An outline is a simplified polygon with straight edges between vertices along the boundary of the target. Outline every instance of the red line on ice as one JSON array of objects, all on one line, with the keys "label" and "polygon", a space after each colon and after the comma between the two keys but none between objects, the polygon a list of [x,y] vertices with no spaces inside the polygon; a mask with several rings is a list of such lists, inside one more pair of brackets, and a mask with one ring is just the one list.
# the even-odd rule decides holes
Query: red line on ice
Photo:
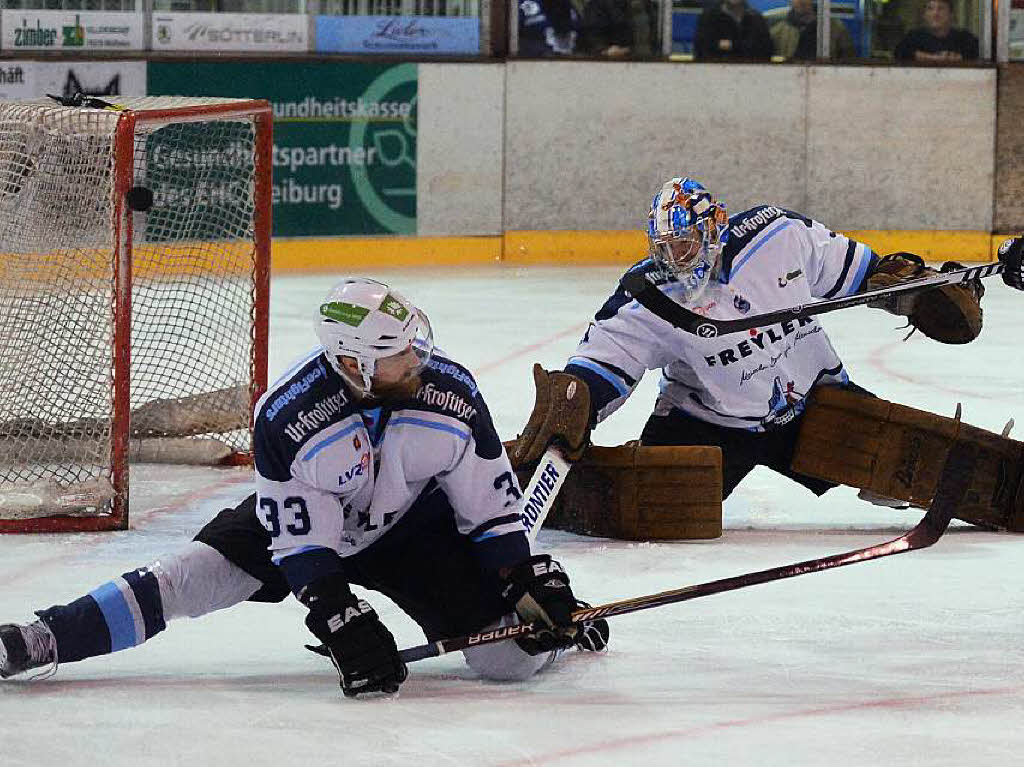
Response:
[{"label": "red line on ice", "polygon": [[477,374],[487,373],[515,359],[545,347],[552,343],[570,335],[579,335],[588,323],[583,323],[571,326],[543,339],[538,342],[521,347],[493,361],[477,366],[473,372]]},{"label": "red line on ice", "polygon": [[[498,763],[498,767],[510,767],[545,764],[633,747],[679,739],[696,738],[720,731],[752,727],[789,720],[833,715],[862,710],[881,709],[916,708],[925,707],[944,701],[975,697],[1015,695],[1024,690],[1024,686],[1017,685],[1010,687],[954,691],[929,695],[891,698],[830,706],[825,706],[754,717],[721,721],[677,730],[669,730],[625,737]],[[632,754],[628,759],[633,760],[641,758],[639,754]]]},{"label": "red line on ice", "polygon": [[993,394],[961,389],[944,385],[933,376],[920,376],[910,375],[893,370],[888,366],[887,361],[894,349],[902,345],[904,341],[893,341],[877,347],[868,359],[868,363],[887,376],[894,378],[903,382],[926,387],[958,396],[989,400],[998,400],[1002,397]]},{"label": "red line on ice", "polygon": [[[173,498],[170,503],[133,514],[130,518],[133,527],[143,527],[147,519],[152,515],[181,510],[196,501],[211,495],[234,484],[251,481],[251,473],[236,473],[233,476],[187,492]],[[75,545],[70,549],[57,546],[61,553],[42,559],[31,561],[31,566],[15,572],[0,576],[0,584],[8,585],[27,577],[34,577],[40,567],[44,568],[48,565],[65,561],[85,548],[111,541],[109,534],[99,533],[76,534]],[[130,531],[113,531],[116,534]],[[52,537],[53,533],[45,534]],[[186,542],[183,538],[181,544]]]}]

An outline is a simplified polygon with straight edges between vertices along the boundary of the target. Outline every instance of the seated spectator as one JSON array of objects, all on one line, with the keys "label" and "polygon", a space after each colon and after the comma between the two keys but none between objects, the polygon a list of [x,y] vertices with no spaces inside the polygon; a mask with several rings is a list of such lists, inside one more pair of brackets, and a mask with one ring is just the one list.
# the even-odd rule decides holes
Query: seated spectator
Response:
[{"label": "seated spectator", "polygon": [[[817,51],[817,20],[815,0],[792,0],[790,9],[785,18],[775,23],[771,28],[771,37],[774,44],[775,54],[786,60],[815,60]],[[852,39],[845,25],[840,21],[833,18],[830,25],[830,57],[834,59],[853,58],[856,54]]]},{"label": "seated spectator", "polygon": [[578,39],[581,31],[581,17],[570,0],[519,0],[518,7],[519,26],[518,35],[518,54],[523,57],[546,57],[568,55],[575,53]]},{"label": "seated spectator", "polygon": [[657,15],[654,4],[648,0],[588,0],[583,10],[583,35],[588,51],[596,55],[611,57],[650,57],[655,53],[653,41],[656,37],[655,26]]},{"label": "seated spectator", "polygon": [[768,27],[762,15],[747,4],[746,0],[721,0],[706,8],[698,19],[694,43],[694,55],[696,60],[719,59],[747,59],[770,60],[773,52],[773,46]]},{"label": "seated spectator", "polygon": [[909,61],[947,63],[977,59],[979,55],[979,43],[978,38],[966,30],[952,27],[952,9],[951,0],[927,0],[923,13],[924,27],[912,30],[900,42],[895,49],[894,56],[896,60]]}]

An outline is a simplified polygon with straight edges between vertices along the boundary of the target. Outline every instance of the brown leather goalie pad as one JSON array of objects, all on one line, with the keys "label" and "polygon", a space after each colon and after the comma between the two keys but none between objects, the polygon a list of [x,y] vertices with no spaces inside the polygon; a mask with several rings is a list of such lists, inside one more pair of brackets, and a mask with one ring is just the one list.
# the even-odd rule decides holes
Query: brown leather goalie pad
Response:
[{"label": "brown leather goalie pad", "polygon": [[[671,447],[628,445],[614,447],[591,446],[571,469],[545,523],[545,527],[587,535],[628,540],[681,540],[718,538],[722,533],[722,455],[719,447]],[[522,486],[530,480],[529,472],[516,472]]]},{"label": "brown leather goalie pad", "polygon": [[835,387],[819,387],[814,393],[805,413],[791,466],[797,472],[841,484],[866,489],[883,496],[903,500],[922,508],[929,507],[950,447],[957,440],[970,442],[978,446],[978,459],[965,497],[954,514],[958,519],[991,528],[1024,532],[1024,443],[945,417]]}]

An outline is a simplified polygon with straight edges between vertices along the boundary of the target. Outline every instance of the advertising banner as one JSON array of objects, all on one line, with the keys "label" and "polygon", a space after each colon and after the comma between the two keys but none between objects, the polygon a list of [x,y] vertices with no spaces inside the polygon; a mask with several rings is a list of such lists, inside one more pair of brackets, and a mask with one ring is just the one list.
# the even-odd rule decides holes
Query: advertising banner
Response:
[{"label": "advertising banner", "polygon": [[388,65],[351,62],[297,62],[247,61],[243,62],[151,62],[148,67],[148,95],[222,96],[264,98],[272,102],[274,113],[273,184],[273,228],[275,236],[416,234],[416,176],[417,64]]},{"label": "advertising banner", "polygon": [[316,50],[320,52],[363,53],[410,53],[475,55],[480,53],[479,18],[439,17],[351,16],[317,16],[316,21]]},{"label": "advertising banner", "polygon": [[0,62],[0,99],[10,100],[34,98],[39,94],[36,84],[36,77],[35,62],[9,60]]},{"label": "advertising banner", "polygon": [[98,61],[86,62],[74,61],[52,62],[26,61],[0,61],[0,99],[22,99],[37,98],[46,94],[69,96],[79,92],[95,96],[113,95],[132,96],[144,96],[146,92],[146,63],[141,61]]},{"label": "advertising banner", "polygon": [[169,50],[202,52],[209,51],[308,51],[308,22],[305,14],[185,13],[154,13],[151,46],[153,51]]},{"label": "advertising banner", "polygon": [[142,50],[144,46],[144,15],[140,12],[60,11],[37,10],[3,10],[0,14],[3,50],[68,50],[72,51],[95,50],[111,51],[118,50]]}]

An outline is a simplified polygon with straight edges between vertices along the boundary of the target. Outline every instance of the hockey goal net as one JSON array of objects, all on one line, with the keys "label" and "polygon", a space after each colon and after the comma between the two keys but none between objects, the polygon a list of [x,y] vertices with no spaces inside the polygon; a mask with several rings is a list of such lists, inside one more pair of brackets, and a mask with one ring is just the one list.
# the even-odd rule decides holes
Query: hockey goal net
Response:
[{"label": "hockey goal net", "polygon": [[252,406],[265,387],[270,234],[271,112],[264,101],[163,97],[121,99],[111,108],[63,107],[51,101],[0,102],[0,532],[123,529],[128,523],[129,458],[167,463],[223,463],[244,460],[250,449]]}]

